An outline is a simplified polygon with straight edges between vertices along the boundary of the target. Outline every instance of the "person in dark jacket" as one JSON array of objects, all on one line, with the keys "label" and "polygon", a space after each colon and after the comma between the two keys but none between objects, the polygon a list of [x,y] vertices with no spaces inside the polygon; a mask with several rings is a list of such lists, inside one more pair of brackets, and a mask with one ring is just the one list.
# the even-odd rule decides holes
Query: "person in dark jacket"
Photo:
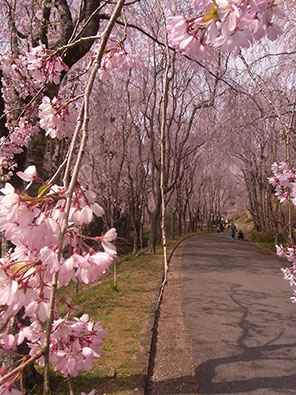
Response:
[{"label": "person in dark jacket", "polygon": [[239,230],[238,235],[238,239],[240,240],[244,240],[244,235],[242,231],[243,230]]}]

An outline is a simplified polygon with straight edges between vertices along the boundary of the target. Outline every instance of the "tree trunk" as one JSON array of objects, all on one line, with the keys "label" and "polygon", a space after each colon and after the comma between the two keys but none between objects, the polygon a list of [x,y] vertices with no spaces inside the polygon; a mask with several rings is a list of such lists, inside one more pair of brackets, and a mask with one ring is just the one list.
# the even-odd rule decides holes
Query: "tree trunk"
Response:
[{"label": "tree trunk", "polygon": [[155,253],[156,249],[156,244],[157,244],[160,227],[160,213],[161,203],[160,196],[159,196],[156,201],[156,205],[152,213],[151,224],[151,228],[148,242],[147,251],[148,254],[152,254]]}]

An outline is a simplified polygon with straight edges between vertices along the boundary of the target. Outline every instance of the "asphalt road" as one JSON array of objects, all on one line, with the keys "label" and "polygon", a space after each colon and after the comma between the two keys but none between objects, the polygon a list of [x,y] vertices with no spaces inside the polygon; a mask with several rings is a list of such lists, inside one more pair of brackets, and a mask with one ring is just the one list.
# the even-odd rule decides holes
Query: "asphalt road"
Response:
[{"label": "asphalt road", "polygon": [[280,268],[286,263],[273,255],[264,253],[259,248],[245,241],[233,240],[230,236],[230,232],[221,234],[210,234],[200,235],[187,240],[183,248],[182,263],[183,291],[183,307],[187,326],[192,339],[193,361],[198,387],[198,394],[250,394],[263,395],[274,394],[296,394],[296,306],[289,301],[292,291],[287,281],[283,280]]}]

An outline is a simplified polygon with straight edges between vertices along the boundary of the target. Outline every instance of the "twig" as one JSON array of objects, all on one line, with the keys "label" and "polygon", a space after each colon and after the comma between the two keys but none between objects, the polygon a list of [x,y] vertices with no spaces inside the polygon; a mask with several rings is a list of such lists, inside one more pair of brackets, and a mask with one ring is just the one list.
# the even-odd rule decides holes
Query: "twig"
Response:
[{"label": "twig", "polygon": [[10,378],[14,376],[18,373],[23,371],[26,367],[33,363],[43,355],[45,351],[45,349],[43,346],[42,348],[35,353],[35,354],[20,365],[5,375],[0,378],[0,386],[4,383]]}]

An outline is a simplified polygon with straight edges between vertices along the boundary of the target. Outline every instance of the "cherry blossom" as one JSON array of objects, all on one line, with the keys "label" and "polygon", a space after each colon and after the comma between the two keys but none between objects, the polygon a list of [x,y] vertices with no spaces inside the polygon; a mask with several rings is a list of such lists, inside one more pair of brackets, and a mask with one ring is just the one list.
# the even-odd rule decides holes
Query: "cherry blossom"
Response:
[{"label": "cherry blossom", "polygon": [[248,2],[244,0],[219,0],[215,1],[207,0],[193,0],[193,12],[195,13],[188,18],[181,16],[174,16],[169,19],[168,32],[171,45],[180,52],[188,55],[194,57],[199,60],[210,57],[212,48],[217,48],[223,51],[231,51],[235,49],[248,48],[254,40],[259,40],[265,36],[270,40],[274,40],[281,34],[281,30],[279,26],[273,22],[273,17],[276,16],[282,18],[283,14],[279,8],[277,0],[255,0]]},{"label": "cherry blossom", "polygon": [[95,201],[96,197],[95,193],[84,188],[80,187],[81,188],[76,189],[73,196],[73,205],[70,210],[69,221],[74,223],[74,225],[79,226],[90,223],[93,219],[93,215],[100,217],[104,215],[104,211],[102,207]]},{"label": "cherry blossom", "polygon": [[5,305],[11,302],[15,296],[16,293],[18,289],[18,285],[17,281],[13,280],[5,275],[5,272],[1,271],[0,274],[0,296],[1,304]]},{"label": "cherry blossom", "polygon": [[269,182],[275,189],[275,194],[281,203],[287,203],[291,199],[292,203],[296,206],[296,169],[292,168],[286,162],[280,162],[279,164],[275,163],[272,165],[272,169],[274,176],[269,178]]},{"label": "cherry blossom", "polygon": [[40,127],[45,130],[46,134],[52,138],[56,138],[61,139],[72,135],[74,126],[75,118],[71,112],[68,108],[68,104],[63,102],[65,101],[59,97],[55,97],[52,101],[47,96],[43,96],[42,102],[39,106]]},{"label": "cherry blossom", "polygon": [[[50,361],[53,366],[55,371],[60,371],[65,377],[69,376],[76,376],[80,371],[87,370],[91,370],[94,364],[94,359],[101,356],[101,352],[99,348],[102,344],[102,336],[107,333],[99,322],[95,323],[89,320],[89,316],[85,314],[78,318],[69,319],[67,316],[54,321],[52,326],[50,352]],[[25,337],[29,340],[30,354],[33,355],[42,346],[45,335],[41,325],[35,321],[28,327],[23,327],[20,332],[16,337],[16,340],[20,345]],[[38,361],[39,365],[44,365],[44,360],[42,356]]]},{"label": "cherry blossom", "polygon": [[104,54],[101,67],[99,71],[99,79],[105,79],[113,72],[123,72],[133,67],[135,60],[135,56],[126,52],[122,45],[116,45],[114,48],[110,49]]},{"label": "cherry blossom", "polygon": [[9,181],[12,176],[15,169],[16,169],[17,165],[14,160],[14,155],[23,152],[23,147],[27,147],[32,137],[33,136],[39,133],[39,126],[34,126],[24,118],[21,117],[17,125],[13,128],[11,134],[10,132],[9,138],[3,137],[0,138],[0,181]]},{"label": "cherry blossom", "polygon": [[27,119],[22,117],[19,121],[17,126],[14,129],[10,136],[10,145],[17,147],[23,147],[23,146],[27,147],[32,137],[33,136],[39,133],[40,128],[36,125],[32,125]]},{"label": "cherry blossom", "polygon": [[3,84],[3,91],[7,108],[8,109],[12,109],[14,105],[12,92],[15,90],[21,98],[25,99],[28,96],[32,96],[36,93],[36,89],[38,89],[41,87],[41,83],[33,80],[32,79],[28,70],[26,53],[21,48],[17,57],[13,53],[9,52],[4,53],[0,57],[0,66],[3,74],[9,76],[9,78],[3,78],[2,82]]},{"label": "cherry blossom", "polygon": [[292,266],[288,268],[283,268],[281,269],[285,280],[289,281],[289,285],[293,288],[293,295],[295,295],[290,298],[292,302],[292,303],[296,303],[296,249],[294,245],[292,245],[288,244],[285,248],[281,245],[276,245],[277,255],[280,257],[286,258],[288,261],[292,263]]},{"label": "cherry blossom", "polygon": [[31,166],[30,166],[23,172],[20,171],[18,172],[17,173],[18,176],[25,181],[30,182],[37,178],[37,171],[35,166],[33,165]]},{"label": "cherry blossom", "polygon": [[117,237],[117,233],[115,228],[111,228],[107,233],[102,236],[102,245],[105,251],[106,252],[111,255],[116,255],[116,249],[112,243],[111,242],[115,240]]},{"label": "cherry blossom", "polygon": [[[3,195],[0,202],[1,229],[5,231],[6,237],[16,245],[15,250],[0,260],[0,303],[2,307],[1,317],[8,321],[7,332],[0,334],[0,345],[6,349],[13,349],[27,338],[32,355],[42,346],[45,335],[41,324],[47,320],[49,303],[51,275],[56,272],[61,272],[59,286],[66,285],[71,281],[81,281],[87,284],[100,278],[106,271],[116,256],[116,251],[112,243],[117,235],[115,229],[111,229],[102,237],[91,238],[94,240],[108,243],[108,252],[95,251],[89,247],[77,228],[70,225],[63,241],[59,241],[60,225],[54,218],[60,218],[58,211],[62,212],[64,208],[64,189],[58,186],[48,187],[48,192],[35,199],[18,193],[8,182],[1,191]],[[66,378],[68,375],[75,376],[82,370],[91,370],[95,359],[101,355],[99,348],[102,343],[102,335],[106,333],[100,323],[90,322],[87,315],[83,315],[80,319],[66,317],[55,320],[52,327],[50,350],[50,361],[55,370],[59,370]],[[73,196],[73,210],[80,212],[80,216],[86,216],[82,223],[88,222],[91,216],[82,213],[87,206],[92,214],[102,215],[103,211],[95,201],[95,194],[78,185]],[[20,332],[15,336],[8,332],[14,321],[14,316],[24,307],[24,317],[29,317],[32,322],[30,326],[21,328]],[[57,253],[57,247],[60,242],[73,248],[74,254],[68,259],[63,258],[59,259]],[[34,181],[37,176],[36,170],[33,166],[18,174],[27,181]],[[37,362],[43,364],[43,356]]]},{"label": "cherry blossom", "polygon": [[[273,176],[269,178],[269,182],[275,189],[275,194],[281,203],[286,203],[290,202],[294,205],[296,205],[296,169],[291,167],[287,162],[281,162],[278,164],[274,162],[272,166]],[[293,303],[296,303],[296,248],[292,243],[288,243],[286,247],[276,245],[276,251],[278,256],[282,258],[286,258],[288,262],[292,263],[292,266],[289,268],[283,268],[282,271],[284,275],[284,279],[288,281],[293,290],[294,296],[290,298]]]},{"label": "cherry blossom", "polygon": [[113,262],[115,254],[110,254],[107,252],[98,252],[94,254],[86,254],[85,256],[77,255],[72,255],[73,263],[73,267],[77,269],[75,276],[78,280],[87,284],[93,281],[95,281],[102,277],[109,267]]},{"label": "cherry blossom", "polygon": [[[0,260],[0,302],[3,307],[2,316],[11,319],[23,306],[25,311],[24,316],[33,318],[43,322],[47,319],[50,283],[53,273],[61,272],[59,286],[67,285],[71,280],[84,282],[88,284],[101,278],[113,261],[116,255],[116,250],[112,243],[117,235],[115,229],[108,231],[104,237],[88,238],[101,243],[105,252],[95,250],[87,245],[87,238],[80,234],[79,229],[70,224],[64,238],[60,241],[61,225],[61,220],[65,206],[65,189],[58,186],[53,186],[36,198],[21,194],[8,182],[1,190],[3,195],[0,199],[0,230],[5,232],[5,237],[15,245],[15,249]],[[89,223],[95,215],[103,216],[103,210],[95,201],[95,194],[79,185],[76,186],[72,200],[72,219],[75,223],[77,215],[79,224]],[[43,182],[38,178],[35,166],[31,166],[18,175],[25,180]],[[67,244],[74,253],[67,259],[57,256],[57,249],[61,242],[64,248]]]},{"label": "cherry blossom", "polygon": [[27,58],[28,65],[28,69],[31,73],[32,77],[39,82],[51,82],[55,84],[58,84],[60,80],[60,76],[62,71],[68,71],[68,67],[64,64],[60,57],[56,56],[51,56],[49,51],[45,47],[44,45],[40,45],[33,48],[26,54]]},{"label": "cherry blossom", "polygon": [[17,165],[13,159],[13,157],[0,156],[0,181],[3,182],[9,181],[12,176],[15,169],[16,169]]}]

